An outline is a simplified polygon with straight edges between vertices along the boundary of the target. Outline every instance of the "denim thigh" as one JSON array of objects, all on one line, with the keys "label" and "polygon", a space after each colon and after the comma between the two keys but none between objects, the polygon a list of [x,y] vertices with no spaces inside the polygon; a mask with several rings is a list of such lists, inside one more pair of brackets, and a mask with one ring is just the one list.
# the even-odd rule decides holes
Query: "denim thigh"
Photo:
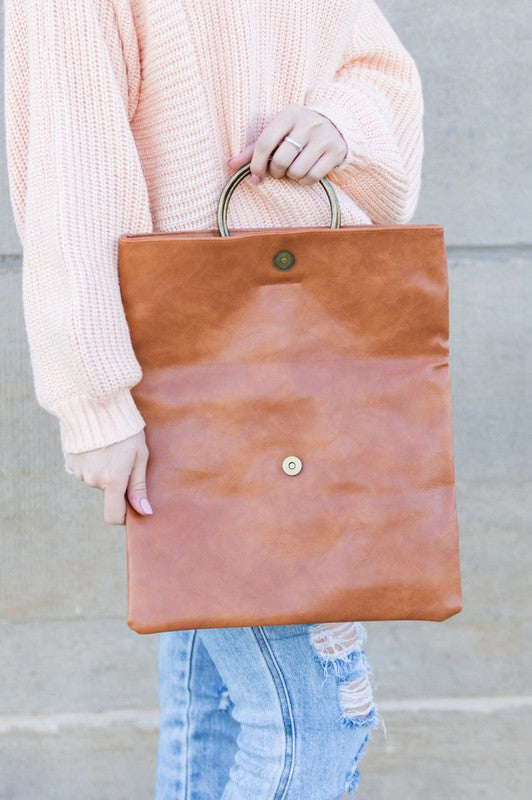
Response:
[{"label": "denim thigh", "polygon": [[198,634],[229,692],[232,703],[232,715],[240,726],[236,741],[237,747],[221,800],[338,800],[346,791],[353,797],[359,781],[358,762],[378,719],[369,681],[370,667],[365,654],[366,631],[360,622],[339,624],[312,624],[203,629]]},{"label": "denim thigh", "polygon": [[219,800],[228,780],[229,769],[233,762],[237,748],[236,739],[240,726],[232,715],[232,703],[223,680],[195,630],[181,630],[159,633],[158,654],[160,717],[154,800]]}]

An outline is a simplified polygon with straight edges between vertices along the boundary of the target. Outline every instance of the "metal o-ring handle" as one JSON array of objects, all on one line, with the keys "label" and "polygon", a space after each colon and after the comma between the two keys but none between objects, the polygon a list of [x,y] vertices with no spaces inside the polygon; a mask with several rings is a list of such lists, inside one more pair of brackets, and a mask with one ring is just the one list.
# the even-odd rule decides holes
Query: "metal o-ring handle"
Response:
[{"label": "metal o-ring handle", "polygon": [[[229,201],[238,184],[251,172],[250,161],[236,171],[227,182],[222,191],[218,202],[217,213],[217,219],[218,229],[221,236],[230,236],[227,224],[227,212]],[[319,182],[324,188],[329,199],[331,210],[331,228],[341,228],[341,212],[337,196],[332,185],[328,179],[324,177]]]}]

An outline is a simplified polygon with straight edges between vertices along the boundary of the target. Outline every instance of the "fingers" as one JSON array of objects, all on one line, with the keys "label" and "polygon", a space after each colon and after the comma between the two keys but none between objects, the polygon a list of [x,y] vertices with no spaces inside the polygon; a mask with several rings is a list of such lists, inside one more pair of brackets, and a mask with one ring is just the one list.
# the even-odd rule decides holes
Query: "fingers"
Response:
[{"label": "fingers", "polygon": [[149,454],[147,447],[138,451],[129,480],[127,488],[127,496],[131,504],[135,510],[142,514],[152,514],[153,512],[147,496],[146,477],[146,471]]},{"label": "fingers", "polygon": [[[346,153],[346,141],[337,128],[325,115],[303,106],[292,104],[281,111],[264,129],[253,145],[248,146],[240,153],[230,158],[227,164],[236,169],[249,161],[253,181],[259,183],[264,179],[267,171],[273,178],[280,178],[285,175],[306,185],[319,181],[332,169],[342,162]],[[302,146],[302,152],[291,142],[284,139],[288,135]]]},{"label": "fingers", "polygon": [[305,185],[316,183],[340,162],[345,152],[345,146],[343,138],[327,119],[319,116],[309,136],[308,129],[303,126],[296,126],[289,136],[304,147],[300,152],[291,141],[283,141],[274,153],[270,163],[269,170],[273,177],[281,177],[285,175]]},{"label": "fingers", "polygon": [[244,150],[228,159],[227,163],[232,169],[236,170],[251,160],[253,154],[254,144],[250,144],[252,145],[247,146]]},{"label": "fingers", "polygon": [[304,185],[312,185],[320,180],[332,169],[339,163],[339,159],[333,150],[327,149],[322,153],[318,148],[311,148],[310,144],[290,165],[286,171],[286,175]]},{"label": "fingers", "polygon": [[144,515],[153,513],[147,497],[146,484],[146,470],[149,454],[143,430],[126,439],[102,448],[75,454],[64,453],[65,465],[81,480],[89,486],[104,489],[104,519],[107,524],[124,525],[127,507],[126,494],[133,508],[140,514]]},{"label": "fingers", "polygon": [[127,486],[127,481],[121,483],[117,482],[108,484],[104,490],[104,521],[109,524],[116,525],[125,525],[126,503],[125,493]]},{"label": "fingers", "polygon": [[[279,146],[284,137],[289,134],[293,129],[296,121],[295,116],[295,106],[290,105],[281,111],[263,130],[255,142],[251,162],[251,172],[259,177],[261,181],[265,178],[270,157],[273,163],[274,158],[273,153]],[[272,177],[279,177],[281,176],[271,171]],[[297,153],[296,148],[292,145],[292,149]],[[303,146],[306,142],[300,142]]]}]

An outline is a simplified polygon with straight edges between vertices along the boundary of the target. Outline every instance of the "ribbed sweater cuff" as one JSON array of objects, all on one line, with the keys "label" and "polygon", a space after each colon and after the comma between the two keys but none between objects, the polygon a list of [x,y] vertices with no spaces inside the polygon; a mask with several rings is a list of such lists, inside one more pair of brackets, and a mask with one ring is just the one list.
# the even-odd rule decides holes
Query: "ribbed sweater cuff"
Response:
[{"label": "ribbed sweater cuff", "polygon": [[107,397],[99,399],[77,396],[62,402],[57,410],[60,426],[61,443],[63,452],[78,453],[103,447],[130,437],[144,428],[145,422],[136,405],[129,388],[124,388]]},{"label": "ribbed sweater cuff", "polygon": [[347,145],[345,157],[339,165],[333,168],[340,171],[346,169],[355,163],[365,163],[371,159],[371,146],[363,129],[357,119],[354,111],[346,110],[338,100],[338,90],[332,89],[330,98],[324,93],[323,99],[312,100],[305,103],[306,107],[316,111],[329,119],[343,137]]}]

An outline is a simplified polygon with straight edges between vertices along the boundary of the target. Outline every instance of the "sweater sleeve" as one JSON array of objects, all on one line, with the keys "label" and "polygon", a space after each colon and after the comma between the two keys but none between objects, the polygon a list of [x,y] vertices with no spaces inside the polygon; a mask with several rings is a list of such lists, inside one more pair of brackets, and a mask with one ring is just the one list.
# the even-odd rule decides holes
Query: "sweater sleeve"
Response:
[{"label": "sweater sleeve", "polygon": [[330,172],[340,186],[376,224],[409,222],[415,210],[420,190],[423,149],[423,120],[424,108],[421,80],[413,58],[400,41],[392,27],[373,0],[360,0],[354,28],[335,75],[312,88],[305,96],[305,105],[328,117],[342,135],[347,145],[345,159]]},{"label": "sweater sleeve", "polygon": [[140,73],[138,41],[128,0],[7,0],[5,8],[5,117],[9,190],[16,228],[22,244],[22,301],[37,402],[58,419],[63,452],[81,452],[109,445],[141,431],[145,423],[129,391],[143,376],[134,353],[120,293],[117,262],[119,234],[152,231],[148,193],[130,124],[138,100]]}]

